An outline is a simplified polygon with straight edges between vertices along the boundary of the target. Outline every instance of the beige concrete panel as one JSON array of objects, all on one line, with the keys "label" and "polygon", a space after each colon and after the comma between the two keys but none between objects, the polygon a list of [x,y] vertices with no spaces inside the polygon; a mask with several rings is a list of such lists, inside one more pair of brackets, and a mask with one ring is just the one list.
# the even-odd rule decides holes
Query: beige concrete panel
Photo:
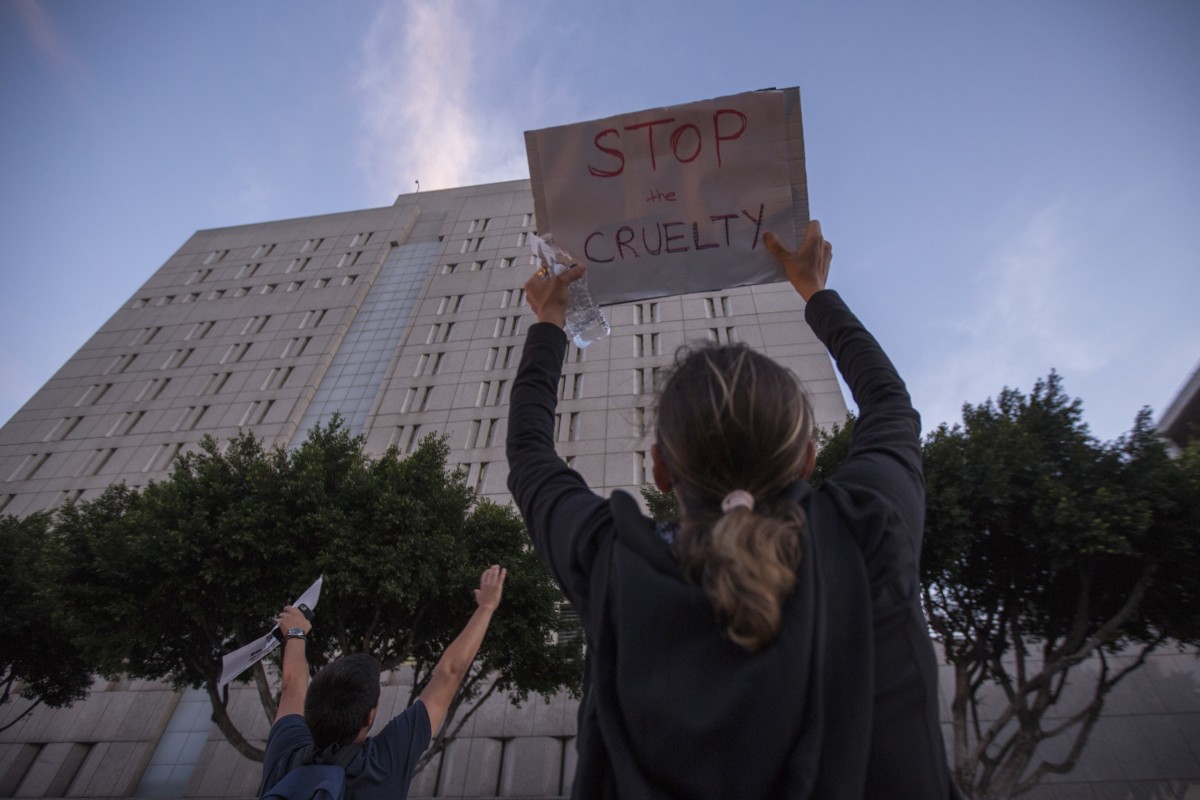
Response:
[{"label": "beige concrete panel", "polygon": [[97,728],[98,735],[102,725],[105,730],[104,740],[125,741],[151,741],[156,739],[165,727],[178,702],[176,693],[160,685],[157,691],[113,692],[109,707],[109,716],[113,721],[111,728],[108,720],[102,721]]},{"label": "beige concrete panel", "polygon": [[31,757],[31,751],[38,746],[21,743],[0,743],[0,791],[6,796],[11,796],[25,771],[25,761]]},{"label": "beige concrete panel", "polygon": [[100,742],[92,748],[80,769],[72,785],[71,796],[78,796],[102,798],[131,796],[153,751],[153,744],[146,742]]},{"label": "beige concrete panel", "polygon": [[11,489],[5,485],[0,485],[0,513],[10,514],[18,516],[24,516],[33,512],[53,505],[53,501],[38,506],[35,494],[20,492]]},{"label": "beige concrete panel", "polygon": [[575,459],[573,467],[584,479],[589,485],[594,487],[602,485],[605,467],[605,456],[601,454],[588,454],[586,455],[578,455]]},{"label": "beige concrete panel", "polygon": [[562,791],[564,795],[569,795],[574,782],[578,760],[577,741],[572,735],[572,738],[564,740],[563,745],[564,749],[563,758],[562,783]]},{"label": "beige concrete panel", "polygon": [[[650,415],[644,411],[639,416],[638,411],[642,406],[610,407],[606,414],[606,424],[604,436],[610,440],[623,439],[636,439],[641,437],[649,424]],[[622,451],[626,447],[618,446]]]},{"label": "beige concrete panel", "polygon": [[738,325],[736,331],[736,341],[742,342],[754,349],[761,352],[764,348],[761,327],[756,324],[750,324],[746,325]]},{"label": "beige concrete panel", "polygon": [[578,706],[578,701],[571,699],[567,692],[561,691],[549,697],[533,695],[524,708],[533,715],[533,723],[530,731],[530,735],[560,737],[574,734],[574,723]]},{"label": "beige concrete panel", "polygon": [[498,783],[503,749],[501,742],[490,738],[460,738],[450,743],[442,755],[443,763],[437,795],[444,797],[494,797]]},{"label": "beige concrete panel", "polygon": [[442,756],[440,753],[432,758],[429,763],[415,774],[409,788],[409,798],[427,798],[434,797],[437,791],[437,787],[441,764]]},{"label": "beige concrete panel", "polygon": [[847,411],[844,400],[839,392],[809,393],[810,404],[813,410],[814,421],[817,426],[822,428],[837,424],[844,424]]},{"label": "beige concrete panel", "polygon": [[596,440],[601,442],[606,438],[608,431],[608,422],[605,406],[589,402],[583,404],[577,413],[579,414],[576,425],[576,441],[589,441]]},{"label": "beige concrete panel", "polygon": [[262,777],[262,764],[245,759],[225,739],[213,737],[207,741],[187,785],[186,796],[209,798],[245,798],[257,796]]},{"label": "beige concrete panel", "polygon": [[495,693],[482,702],[464,727],[463,733],[475,737],[503,737],[505,715],[511,707],[507,697],[501,693]]},{"label": "beige concrete panel", "polygon": [[[3,427],[0,437],[0,447],[5,456],[11,457],[10,453],[22,447],[22,452],[36,448],[46,443],[59,440],[58,437],[48,437],[49,433],[64,418],[82,416],[64,409],[61,415],[35,414],[31,410],[14,416],[12,421]],[[0,471],[0,479],[6,479],[17,465],[15,464],[8,471]]]},{"label": "beige concrete panel", "polygon": [[[247,738],[260,738],[265,740],[269,732],[272,720],[268,718],[257,691],[252,684],[233,684],[227,708],[228,715],[235,727]],[[215,725],[209,735],[215,739],[225,739]],[[211,716],[210,703],[206,704],[207,712]]]},{"label": "beige concrete panel", "polygon": [[[640,460],[634,451],[623,453],[610,452],[604,455],[604,486],[633,487],[639,484],[636,476],[638,471],[637,466]],[[647,462],[647,471],[650,466]],[[649,480],[648,474],[645,480]]]},{"label": "beige concrete panel", "polygon": [[753,311],[759,314],[769,314],[779,312],[785,312],[792,316],[798,315],[802,317],[805,305],[803,300],[790,284],[784,283],[779,283],[764,287],[755,287],[750,298],[753,306]]},{"label": "beige concrete panel", "polygon": [[584,348],[585,358],[585,363],[594,363],[603,361],[611,357],[613,344],[612,343],[613,336],[611,333],[610,336],[595,342]]},{"label": "beige concrete panel", "polygon": [[500,797],[551,797],[559,794],[562,783],[561,777],[563,743],[557,738],[525,736],[514,739],[505,746],[500,777]]}]

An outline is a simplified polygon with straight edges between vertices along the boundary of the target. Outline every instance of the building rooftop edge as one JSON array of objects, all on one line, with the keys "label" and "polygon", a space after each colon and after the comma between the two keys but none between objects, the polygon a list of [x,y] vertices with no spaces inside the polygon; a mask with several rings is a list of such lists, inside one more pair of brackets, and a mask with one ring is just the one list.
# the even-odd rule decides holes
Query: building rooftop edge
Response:
[{"label": "building rooftop edge", "polygon": [[436,189],[425,190],[397,195],[395,201],[389,205],[375,206],[358,209],[320,213],[274,219],[267,219],[227,226],[218,226],[196,229],[191,236],[217,231],[224,231],[255,227],[261,225],[303,221],[317,218],[356,214],[373,211],[382,211],[413,204],[420,196],[446,195],[468,191],[474,196],[485,194],[520,190],[523,186],[528,188],[531,183],[529,177],[511,180]]}]

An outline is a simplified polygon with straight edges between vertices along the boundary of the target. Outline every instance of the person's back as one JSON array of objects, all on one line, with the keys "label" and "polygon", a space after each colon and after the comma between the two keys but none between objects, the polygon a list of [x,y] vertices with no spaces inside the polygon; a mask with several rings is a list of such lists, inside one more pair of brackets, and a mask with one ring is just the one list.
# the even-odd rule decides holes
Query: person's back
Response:
[{"label": "person's back", "polygon": [[[744,347],[702,348],[681,359],[660,394],[653,459],[658,487],[676,494],[682,516],[678,525],[657,527],[642,515],[631,497],[618,491],[609,501],[596,496],[553,452],[554,391],[565,350],[563,335],[547,325],[532,325],[513,390],[509,430],[510,488],[541,554],[580,613],[588,639],[588,671],[580,718],[575,797],[947,797],[951,791],[937,720],[935,666],[915,590],[923,505],[917,416],[888,358],[834,293],[823,291],[830,250],[815,226],[800,255],[788,254],[772,236],[767,239],[807,303],[806,318],[837,359],[861,409],[847,464],[815,494],[804,480],[812,468],[811,413],[793,377],[774,362]],[[541,322],[557,322],[565,280],[527,282],[526,293]],[[900,685],[873,655],[877,646],[900,660]],[[890,748],[902,746],[908,765],[890,759]]]},{"label": "person's back", "polygon": [[[266,743],[259,794],[263,798],[299,769],[315,764],[335,766],[344,770],[344,795],[347,800],[404,800],[420,758],[443,719],[476,655],[502,595],[506,571],[496,564],[482,573],[479,588],[474,590],[477,608],[461,632],[443,652],[419,698],[372,736],[367,736],[374,723],[380,695],[381,663],[367,654],[354,654],[340,658],[321,669],[309,684],[305,642],[311,624],[297,608],[286,607],[277,619],[285,635],[279,708]],[[306,770],[301,784],[309,784],[309,776],[318,777],[318,771]],[[333,779],[325,769],[319,777]]]}]

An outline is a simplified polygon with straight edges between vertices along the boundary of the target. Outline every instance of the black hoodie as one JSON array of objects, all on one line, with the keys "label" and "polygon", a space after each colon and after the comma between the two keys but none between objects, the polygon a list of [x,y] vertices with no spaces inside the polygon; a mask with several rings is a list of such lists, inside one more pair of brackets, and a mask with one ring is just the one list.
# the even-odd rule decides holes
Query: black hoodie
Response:
[{"label": "black hoodie", "polygon": [[918,564],[925,505],[918,416],[891,361],[834,291],[822,291],[806,304],[806,320],[834,357],[860,409],[846,462],[815,491],[799,480],[784,490],[806,511],[807,523],[795,589],[786,602],[778,638],[755,654],[744,650],[726,638],[702,589],[686,580],[666,543],[629,495],[617,490],[609,501],[596,495],[555,453],[553,439],[556,392],[567,341],[560,327],[545,323],[531,326],[512,391],[508,432],[509,486],[539,553],[580,615],[588,646],[580,711],[574,798],[820,798],[945,798],[953,796],[938,719],[937,667],[920,604]]}]

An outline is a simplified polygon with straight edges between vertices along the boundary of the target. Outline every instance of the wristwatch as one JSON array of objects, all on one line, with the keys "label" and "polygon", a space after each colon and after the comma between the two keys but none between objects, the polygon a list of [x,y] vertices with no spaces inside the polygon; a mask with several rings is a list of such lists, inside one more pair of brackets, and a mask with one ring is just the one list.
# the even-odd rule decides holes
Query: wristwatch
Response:
[{"label": "wristwatch", "polygon": [[296,638],[301,639],[306,639],[306,634],[304,630],[298,627],[287,629],[284,640]]}]

